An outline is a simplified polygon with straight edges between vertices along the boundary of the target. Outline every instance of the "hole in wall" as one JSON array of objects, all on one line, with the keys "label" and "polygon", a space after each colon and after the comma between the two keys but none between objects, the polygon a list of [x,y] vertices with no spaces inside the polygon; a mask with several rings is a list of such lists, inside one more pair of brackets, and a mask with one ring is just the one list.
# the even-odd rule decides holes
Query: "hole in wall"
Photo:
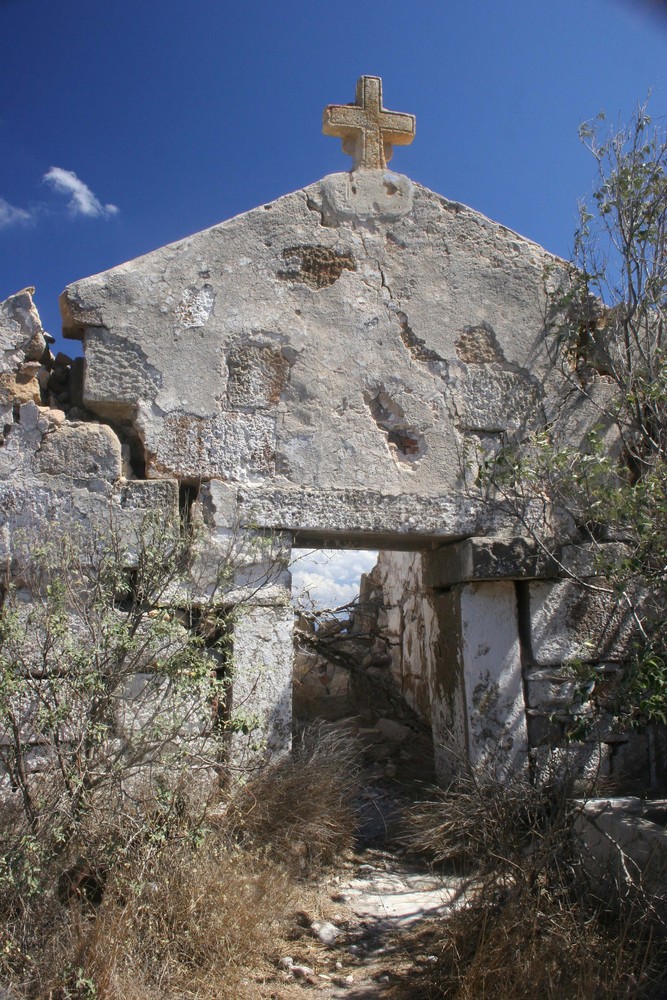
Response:
[{"label": "hole in wall", "polygon": [[383,431],[393,456],[398,462],[414,463],[419,461],[425,452],[425,443],[422,435],[410,426],[401,405],[383,389],[379,389],[374,395],[367,395],[366,402],[372,417],[379,429]]},{"label": "hole in wall", "polygon": [[179,485],[179,514],[182,532],[185,532],[191,529],[193,521],[193,509],[199,497],[200,491],[200,482],[192,482],[182,481]]}]

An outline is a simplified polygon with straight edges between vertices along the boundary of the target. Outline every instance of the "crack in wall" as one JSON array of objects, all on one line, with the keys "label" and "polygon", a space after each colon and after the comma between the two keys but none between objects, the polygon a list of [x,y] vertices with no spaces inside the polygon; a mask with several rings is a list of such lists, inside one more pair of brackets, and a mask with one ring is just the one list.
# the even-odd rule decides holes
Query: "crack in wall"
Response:
[{"label": "crack in wall", "polygon": [[397,307],[391,288],[387,282],[384,271],[378,261],[378,268],[381,279],[381,286],[388,292],[389,300],[388,307],[398,320],[400,337],[404,345],[414,360],[427,364],[431,363],[446,364],[445,359],[435,351],[427,346],[426,341],[418,336],[410,326],[407,314]]}]

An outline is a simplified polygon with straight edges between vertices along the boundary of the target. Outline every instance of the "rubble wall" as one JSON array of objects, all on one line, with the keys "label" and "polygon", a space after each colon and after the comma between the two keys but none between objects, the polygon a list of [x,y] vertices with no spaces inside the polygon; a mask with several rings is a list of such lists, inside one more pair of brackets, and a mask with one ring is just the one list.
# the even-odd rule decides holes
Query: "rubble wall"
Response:
[{"label": "rubble wall", "polygon": [[[125,436],[122,422],[114,426],[84,408],[80,396],[80,363],[60,354],[55,359],[28,289],[0,303],[0,556],[3,566],[3,592],[6,605],[25,610],[26,621],[33,606],[40,610],[48,595],[28,583],[35,556],[46,547],[66,553],[74,550],[82,561],[104,544],[117,546],[119,569],[131,574],[148,518],[184,531],[197,527],[190,563],[160,596],[157,603],[177,608],[244,607],[235,638],[239,668],[232,690],[234,706],[253,724],[246,727],[258,752],[286,749],[291,739],[291,668],[292,650],[288,537],[273,533],[240,531],[230,515],[222,483],[202,483],[186,489],[176,477],[138,478],[131,463],[132,435]],[[136,682],[144,690],[149,673],[159,669],[159,654],[141,663]],[[78,629],[76,607],[71,608],[69,629]],[[151,708],[140,698],[142,716],[150,716]],[[26,655],[25,670],[31,669]]]}]

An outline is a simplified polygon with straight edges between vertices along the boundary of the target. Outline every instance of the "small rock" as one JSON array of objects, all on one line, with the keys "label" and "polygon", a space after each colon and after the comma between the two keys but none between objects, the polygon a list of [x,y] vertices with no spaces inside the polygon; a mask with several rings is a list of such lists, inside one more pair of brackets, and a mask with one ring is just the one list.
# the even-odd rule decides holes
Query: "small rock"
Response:
[{"label": "small rock", "polygon": [[314,970],[307,966],[303,965],[295,964],[293,959],[287,956],[280,959],[278,963],[281,968],[297,978],[309,978],[315,976]]},{"label": "small rock", "polygon": [[307,966],[293,964],[288,971],[297,978],[310,979],[316,977],[313,969]]},{"label": "small rock", "polygon": [[314,921],[311,925],[311,929],[317,938],[324,944],[328,946],[334,945],[341,932],[334,924],[328,921]]}]

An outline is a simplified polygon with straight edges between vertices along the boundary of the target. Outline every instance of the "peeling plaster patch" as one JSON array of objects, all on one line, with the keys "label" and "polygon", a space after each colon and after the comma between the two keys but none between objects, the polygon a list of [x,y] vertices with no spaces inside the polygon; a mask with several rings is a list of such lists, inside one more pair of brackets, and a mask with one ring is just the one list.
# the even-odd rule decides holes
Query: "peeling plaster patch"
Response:
[{"label": "peeling plaster patch", "polygon": [[283,351],[268,345],[248,343],[235,348],[229,354],[227,360],[229,375],[227,392],[230,409],[265,409],[278,403],[287,384],[290,370],[290,364]]},{"label": "peeling plaster patch", "polygon": [[339,279],[344,270],[356,271],[356,264],[351,253],[337,252],[325,246],[315,245],[313,246],[299,246],[283,249],[282,256],[287,264],[287,271],[278,271],[278,276],[284,280],[290,280],[304,283],[314,288],[319,289],[332,285]]},{"label": "peeling plaster patch", "polygon": [[410,428],[406,420],[404,412],[398,403],[389,396],[384,390],[380,389],[373,395],[367,394],[365,401],[376,424],[385,434],[393,456],[399,461],[414,464],[422,458],[425,451],[423,437]]},{"label": "peeling plaster patch", "polygon": [[215,300],[215,293],[211,285],[205,285],[200,289],[189,287],[185,289],[180,301],[175,310],[175,315],[178,325],[187,328],[197,328],[205,326],[212,312]]}]

